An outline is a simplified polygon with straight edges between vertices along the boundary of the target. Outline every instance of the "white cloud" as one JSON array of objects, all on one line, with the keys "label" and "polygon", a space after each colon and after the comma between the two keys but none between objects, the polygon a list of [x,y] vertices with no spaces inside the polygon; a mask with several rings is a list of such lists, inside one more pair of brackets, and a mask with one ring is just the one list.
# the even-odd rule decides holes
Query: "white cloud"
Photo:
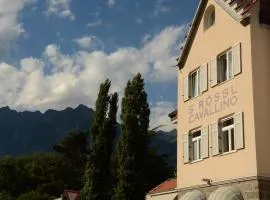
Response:
[{"label": "white cloud", "polygon": [[107,1],[108,7],[112,8],[110,7],[113,7],[115,4],[115,0],[109,0]]},{"label": "white cloud", "polygon": [[135,18],[135,20],[138,24],[142,24],[143,22],[144,21],[140,18],[139,17]]},{"label": "white cloud", "polygon": [[[33,58],[31,57],[22,59],[19,66],[15,67],[4,63],[0,63],[0,107],[6,105],[19,110],[39,110],[44,111],[50,108],[55,109],[63,109],[68,106],[75,107],[81,103],[93,107],[98,93],[99,84],[108,78],[112,81],[112,91],[116,91],[120,93],[121,98],[123,94],[123,90],[128,79],[131,79],[138,71],[142,74],[146,82],[160,82],[165,84],[175,80],[177,76],[177,72],[168,66],[176,63],[175,58],[178,54],[179,50],[175,49],[183,35],[184,27],[180,26],[177,27],[167,27],[147,42],[140,48],[128,47],[124,47],[108,54],[102,50],[78,51],[70,55],[62,53],[60,46],[53,44],[48,45],[45,49],[41,58]],[[165,101],[152,105],[153,111],[151,118],[154,126],[155,121],[161,122],[169,112],[175,109],[173,105]]]},{"label": "white cloud", "polygon": [[171,1],[173,0],[157,0],[155,4],[153,12],[153,16],[155,17],[163,13],[171,12],[169,11],[171,10],[169,6],[165,4]]},{"label": "white cloud", "polygon": [[103,25],[102,24],[102,20],[96,20],[98,21],[91,22],[86,25],[88,27],[95,27]]},{"label": "white cloud", "polygon": [[152,129],[159,126],[163,126],[159,129],[161,129],[165,131],[169,131],[176,128],[174,124],[172,124],[169,117],[168,118],[168,114],[174,110],[175,110],[176,107],[174,103],[173,102],[165,101],[159,101],[157,102],[151,106],[150,125],[150,129]]},{"label": "white cloud", "polygon": [[150,40],[152,36],[149,34],[145,34],[142,38],[141,42],[144,44]]},{"label": "white cloud", "polygon": [[14,41],[25,32],[25,31],[22,24],[18,21],[18,14],[23,10],[25,6],[31,3],[35,2],[35,0],[0,0],[0,53],[7,51],[11,46]]},{"label": "white cloud", "polygon": [[92,38],[88,36],[85,36],[80,38],[74,39],[74,42],[78,43],[76,44],[78,45],[82,48],[85,49],[89,49],[91,46],[93,40]]},{"label": "white cloud", "polygon": [[61,18],[69,18],[71,20],[75,20],[75,16],[74,15],[71,11],[70,8],[70,4],[71,0],[47,0],[48,7],[46,13],[48,15],[53,15],[57,16]]},{"label": "white cloud", "polygon": [[103,50],[104,48],[104,43],[96,36],[92,35],[90,36],[83,36],[79,38],[74,39],[73,41],[82,49],[89,50],[89,49],[94,50]]}]

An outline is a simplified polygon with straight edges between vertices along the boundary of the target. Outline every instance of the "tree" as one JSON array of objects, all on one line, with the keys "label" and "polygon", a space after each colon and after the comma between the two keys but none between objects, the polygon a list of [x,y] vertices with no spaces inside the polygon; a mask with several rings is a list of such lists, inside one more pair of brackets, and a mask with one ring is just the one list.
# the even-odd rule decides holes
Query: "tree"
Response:
[{"label": "tree", "polygon": [[116,172],[117,180],[116,186],[114,189],[114,200],[131,200],[144,199],[145,191],[147,187],[145,180],[146,180],[146,176],[145,163],[147,158],[148,152],[149,137],[148,133],[150,110],[147,101],[147,95],[144,89],[144,81],[139,73],[132,80],[127,83],[122,101],[121,124],[121,133],[116,150],[116,164],[117,168]]},{"label": "tree", "polygon": [[1,191],[3,192],[0,192],[0,200],[13,200],[12,196],[6,192],[5,191]]},{"label": "tree", "polygon": [[[64,187],[67,189],[80,190],[83,186],[83,179],[85,167],[86,166],[87,156],[89,153],[87,149],[87,143],[89,131],[81,131],[79,132],[72,132],[70,133],[57,143],[58,144],[53,145],[53,149],[57,154],[57,156],[61,159],[65,166],[62,170],[61,168],[61,173],[59,171],[59,177],[62,173],[64,175],[65,179]],[[62,178],[58,177],[62,180],[64,180]]]},{"label": "tree", "polygon": [[109,166],[112,150],[113,139],[114,139],[116,128],[116,120],[117,106],[118,96],[115,92],[112,96],[108,95],[109,89],[111,85],[110,81],[106,80],[105,82],[101,84],[98,96],[96,103],[96,109],[94,114],[94,118],[92,126],[90,133],[91,138],[91,145],[90,158],[87,164],[85,172],[85,183],[80,196],[80,199],[89,200],[110,199],[109,185],[104,184],[108,178],[109,172]]},{"label": "tree", "polygon": [[48,198],[44,196],[37,192],[33,191],[26,193],[20,195],[17,199],[18,200],[47,200]]}]

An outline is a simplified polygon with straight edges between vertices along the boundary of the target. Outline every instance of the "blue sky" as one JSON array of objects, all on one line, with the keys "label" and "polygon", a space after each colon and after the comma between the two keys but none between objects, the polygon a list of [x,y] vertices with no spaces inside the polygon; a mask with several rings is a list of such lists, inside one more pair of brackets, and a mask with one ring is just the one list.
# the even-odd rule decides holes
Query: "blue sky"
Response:
[{"label": "blue sky", "polygon": [[76,0],[0,0],[0,106],[7,106],[19,110],[39,110],[44,111],[50,108],[61,110],[68,106],[75,107],[81,103],[93,107],[100,82],[107,78],[112,79],[112,91],[118,91],[122,95],[126,81],[139,71],[145,79],[146,86],[152,110],[151,124],[160,123],[167,119],[167,114],[176,107],[177,85],[177,73],[176,69],[169,67],[176,63],[175,59],[179,53],[179,49],[186,33],[186,27],[191,21],[199,1],[159,0]]}]

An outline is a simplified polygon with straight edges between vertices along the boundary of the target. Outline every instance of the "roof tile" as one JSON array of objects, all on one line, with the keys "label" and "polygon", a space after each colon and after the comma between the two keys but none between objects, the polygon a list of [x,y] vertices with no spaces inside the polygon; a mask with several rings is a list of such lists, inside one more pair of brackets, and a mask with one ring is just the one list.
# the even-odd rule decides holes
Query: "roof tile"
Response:
[{"label": "roof tile", "polygon": [[177,184],[177,179],[175,178],[173,179],[169,179],[157,186],[148,192],[148,194],[158,193],[172,190],[176,188]]}]

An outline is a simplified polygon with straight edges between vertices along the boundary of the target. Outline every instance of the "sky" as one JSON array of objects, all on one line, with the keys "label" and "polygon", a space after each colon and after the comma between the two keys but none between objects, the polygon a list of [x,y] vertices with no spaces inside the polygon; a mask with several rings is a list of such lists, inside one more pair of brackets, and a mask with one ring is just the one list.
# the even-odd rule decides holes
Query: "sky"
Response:
[{"label": "sky", "polygon": [[180,52],[188,26],[191,22],[199,0],[85,0],[0,0],[0,107],[8,106],[13,109],[20,111],[28,110],[32,111],[39,110],[44,113],[47,109],[63,110],[67,107],[77,107],[80,103],[93,108],[95,103],[100,83],[109,78],[112,83],[111,92],[118,92],[121,99],[126,82],[140,71],[145,81],[145,87],[148,94],[148,99],[151,109],[151,126],[159,125],[168,121],[168,113],[176,109],[177,95],[177,69],[172,67],[176,65],[176,59]]}]

